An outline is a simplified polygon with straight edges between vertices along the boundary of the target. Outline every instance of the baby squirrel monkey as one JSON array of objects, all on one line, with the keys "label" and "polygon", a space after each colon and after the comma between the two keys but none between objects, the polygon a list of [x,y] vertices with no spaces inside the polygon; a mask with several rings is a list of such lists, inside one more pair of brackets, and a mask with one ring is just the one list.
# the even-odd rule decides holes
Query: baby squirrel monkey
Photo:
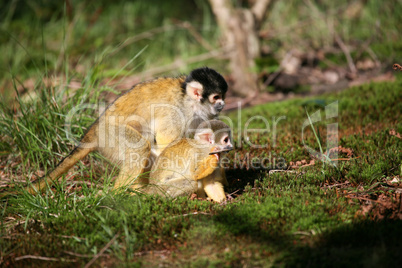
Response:
[{"label": "baby squirrel monkey", "polygon": [[228,125],[218,120],[210,120],[200,124],[193,139],[182,138],[179,142],[166,147],[156,160],[150,174],[150,185],[145,190],[146,193],[165,195],[172,197],[190,195],[195,192],[200,197],[205,197],[205,193],[216,202],[220,202],[226,200],[223,184],[227,185],[227,182],[224,170],[220,165],[221,154],[233,149],[231,141],[231,131]]},{"label": "baby squirrel monkey", "polygon": [[[144,172],[150,170],[153,161],[167,145],[184,136],[185,130],[198,125],[199,121],[215,118],[223,108],[225,95],[228,86],[224,78],[216,71],[206,67],[192,70],[189,75],[172,78],[168,77],[163,77],[137,84],[131,90],[117,98],[94,123],[82,138],[78,146],[65,158],[61,161],[55,169],[39,180],[27,187],[28,191],[33,194],[44,189],[46,185],[50,185],[63,174],[69,170],[74,164],[91,152],[97,150],[109,160],[122,168],[116,180],[114,188],[131,185],[130,188],[135,188],[148,181],[138,176]],[[136,184],[131,183],[137,178]]]}]

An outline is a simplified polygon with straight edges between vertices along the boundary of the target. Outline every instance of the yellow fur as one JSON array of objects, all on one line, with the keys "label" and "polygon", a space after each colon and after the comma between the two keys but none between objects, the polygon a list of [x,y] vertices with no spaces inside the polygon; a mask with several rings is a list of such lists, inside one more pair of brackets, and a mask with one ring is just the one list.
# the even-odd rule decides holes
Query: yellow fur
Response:
[{"label": "yellow fur", "polygon": [[[186,79],[186,75],[175,78],[159,78],[138,84],[125,94],[116,99],[97,120],[83,137],[79,145],[50,173],[26,188],[31,194],[44,189],[46,185],[50,185],[66,172],[77,162],[85,157],[88,153],[97,150],[112,162],[121,167],[121,171],[115,182],[115,188],[128,186],[134,189],[148,182],[141,174],[150,170],[155,159],[168,144],[183,137],[187,124],[196,114],[210,119],[216,116],[219,111],[215,112],[213,104],[207,101],[201,103],[199,97],[203,90],[202,85],[196,90],[188,86],[184,90],[182,86]],[[223,89],[222,97],[226,91],[227,85]],[[206,73],[214,71],[209,69]]]},{"label": "yellow fur", "polygon": [[[218,203],[226,199],[223,184],[227,183],[224,170],[220,165],[218,157],[209,153],[217,149],[221,149],[226,148],[231,145],[230,141],[222,145],[222,139],[226,137],[230,137],[230,130],[228,126],[221,121],[211,120],[209,126],[211,129],[206,128],[199,133],[201,138],[207,136],[204,140],[200,139],[182,139],[178,142],[170,145],[160,154],[155,163],[150,174],[150,185],[146,191],[147,193],[165,195],[173,197],[189,195],[196,192],[199,197],[204,197],[206,192],[207,196]],[[221,131],[216,134],[214,143],[209,143],[208,135],[218,130]]]}]

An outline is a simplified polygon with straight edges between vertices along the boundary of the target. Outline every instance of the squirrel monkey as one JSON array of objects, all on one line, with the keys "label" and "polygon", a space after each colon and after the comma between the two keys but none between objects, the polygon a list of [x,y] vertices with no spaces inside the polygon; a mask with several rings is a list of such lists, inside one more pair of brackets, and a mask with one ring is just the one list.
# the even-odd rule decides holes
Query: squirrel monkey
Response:
[{"label": "squirrel monkey", "polygon": [[188,195],[195,193],[200,197],[205,197],[205,193],[213,200],[219,202],[226,200],[223,184],[227,185],[227,182],[224,170],[220,165],[221,154],[225,152],[233,149],[231,141],[231,130],[226,124],[218,120],[210,120],[200,124],[195,133],[194,139],[183,138],[178,142],[167,147],[159,156],[156,160],[150,174],[150,185],[145,189],[145,193],[165,195],[172,197]]},{"label": "squirrel monkey", "polygon": [[[117,98],[103,113],[88,130],[74,150],[58,164],[54,170],[27,187],[28,191],[33,194],[39,190],[43,190],[47,184],[50,185],[63,174],[69,170],[74,164],[91,152],[97,150],[112,162],[122,167],[115,183],[114,188],[131,185],[132,189],[147,181],[139,175],[150,170],[153,161],[167,145],[184,136],[186,129],[197,126],[199,121],[215,118],[223,108],[225,95],[228,86],[224,78],[216,71],[206,67],[192,70],[189,75],[172,78],[168,77],[163,77],[137,84],[131,90]],[[137,184],[132,184],[135,178]]]}]

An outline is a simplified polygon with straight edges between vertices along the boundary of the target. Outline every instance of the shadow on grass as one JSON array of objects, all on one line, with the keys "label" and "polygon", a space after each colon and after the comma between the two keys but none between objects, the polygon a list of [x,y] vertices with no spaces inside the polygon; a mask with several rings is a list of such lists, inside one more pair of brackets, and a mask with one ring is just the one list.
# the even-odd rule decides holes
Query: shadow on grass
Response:
[{"label": "shadow on grass", "polygon": [[292,267],[398,267],[402,262],[402,221],[396,220],[387,220],[374,222],[370,220],[365,220],[354,224],[346,225],[329,232],[324,233],[312,246],[296,246],[291,248],[283,259],[277,261],[277,265],[284,265]]},{"label": "shadow on grass", "polygon": [[236,236],[243,236],[243,235],[247,236],[256,242],[263,243],[275,243],[276,245],[283,244],[283,242],[287,240],[282,229],[281,230],[280,225],[276,225],[275,224],[276,228],[271,228],[270,222],[260,218],[256,217],[247,210],[230,209],[218,214],[215,218],[215,222],[224,226],[227,230],[229,232]]},{"label": "shadow on grass", "polygon": [[[244,206],[240,208],[226,210],[216,216],[215,222],[222,226],[235,237],[246,237],[253,242],[262,245],[266,245],[280,253],[273,266],[300,267],[399,267],[402,262],[402,221],[387,219],[375,221],[368,219],[360,220],[356,219],[351,223],[339,223],[338,227],[332,228],[315,236],[310,236],[305,239],[298,234],[291,234],[285,226],[287,222],[279,222],[283,219],[262,216],[257,206]],[[227,171],[227,176],[229,183],[228,192],[239,190],[235,194],[240,196],[248,185],[253,187],[255,180],[260,180],[267,172],[252,170],[232,169]]]},{"label": "shadow on grass", "polygon": [[266,177],[267,170],[241,169],[227,169],[226,174],[228,182],[229,185],[225,187],[225,191],[229,193],[229,194],[234,193],[235,196],[241,195],[244,191],[247,185],[253,186],[255,181],[257,180],[261,180],[265,175]]},{"label": "shadow on grass", "polygon": [[366,220],[353,224],[346,224],[341,227],[323,233],[316,238],[308,239],[308,244],[301,241],[294,235],[282,230],[277,223],[274,227],[268,223],[265,225],[260,222],[256,222],[250,214],[238,212],[234,210],[224,212],[217,216],[216,222],[225,226],[225,228],[235,236],[240,237],[246,237],[250,240],[261,245],[266,245],[275,251],[280,253],[273,266],[298,267],[399,267],[402,262],[402,221],[392,220],[387,220],[375,222],[370,220]]}]

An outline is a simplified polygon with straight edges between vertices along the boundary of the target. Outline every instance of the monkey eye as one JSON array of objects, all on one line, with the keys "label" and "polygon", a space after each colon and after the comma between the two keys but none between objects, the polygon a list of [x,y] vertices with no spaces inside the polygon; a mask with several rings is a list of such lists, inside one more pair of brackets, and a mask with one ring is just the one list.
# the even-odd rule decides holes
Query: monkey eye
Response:
[{"label": "monkey eye", "polygon": [[210,95],[209,99],[211,103],[213,103],[217,102],[217,101],[222,99],[222,98],[221,94],[212,94],[214,95]]}]

